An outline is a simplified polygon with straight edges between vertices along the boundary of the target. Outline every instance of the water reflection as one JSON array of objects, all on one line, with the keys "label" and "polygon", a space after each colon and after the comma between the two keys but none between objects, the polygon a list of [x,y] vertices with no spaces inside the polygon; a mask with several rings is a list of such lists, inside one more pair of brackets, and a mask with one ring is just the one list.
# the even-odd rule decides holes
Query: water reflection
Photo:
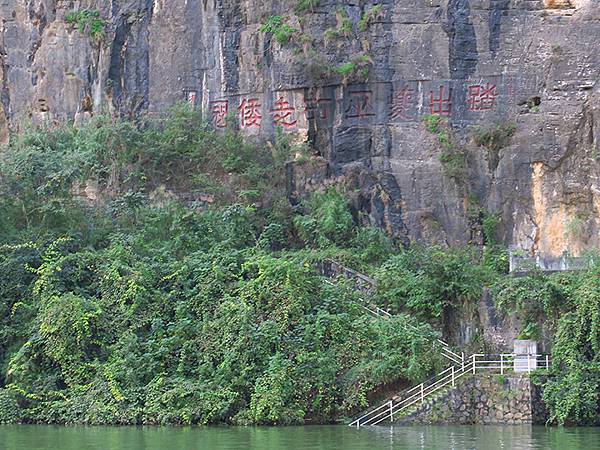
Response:
[{"label": "water reflection", "polygon": [[380,440],[387,439],[389,449],[426,450],[436,449],[459,450],[535,450],[539,449],[548,450],[559,450],[600,449],[600,428],[554,428],[528,425],[504,426],[487,425],[485,426],[428,426],[374,427],[367,429]]},{"label": "water reflection", "polygon": [[105,427],[62,427],[21,425],[23,426],[0,426],[0,450],[201,450],[318,450],[482,450],[587,450],[600,449],[600,428],[550,428],[534,426],[422,426],[369,427],[358,429],[345,426],[276,427],[221,427],[199,428]]}]

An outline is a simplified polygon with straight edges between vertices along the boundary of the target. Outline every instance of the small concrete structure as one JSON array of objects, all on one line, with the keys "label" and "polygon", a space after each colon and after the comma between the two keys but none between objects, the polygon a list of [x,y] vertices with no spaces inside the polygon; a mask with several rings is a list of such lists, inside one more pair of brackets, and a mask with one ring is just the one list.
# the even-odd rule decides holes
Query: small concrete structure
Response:
[{"label": "small concrete structure", "polygon": [[537,368],[537,342],[532,340],[522,340],[516,339],[513,344],[514,362],[514,372],[529,372]]},{"label": "small concrete structure", "polygon": [[509,250],[509,272],[515,274],[525,274],[533,270],[538,269],[544,272],[555,272],[585,270],[588,269],[594,264],[594,260],[592,256],[571,256],[565,252],[560,256],[539,255],[531,256],[520,250]]}]

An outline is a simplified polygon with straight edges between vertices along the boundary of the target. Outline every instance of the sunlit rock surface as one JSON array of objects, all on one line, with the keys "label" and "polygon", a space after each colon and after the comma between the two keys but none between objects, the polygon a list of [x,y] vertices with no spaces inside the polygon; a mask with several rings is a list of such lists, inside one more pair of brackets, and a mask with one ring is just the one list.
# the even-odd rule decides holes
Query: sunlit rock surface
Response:
[{"label": "sunlit rock surface", "polygon": [[[159,113],[180,100],[202,109],[217,129],[225,124],[225,116],[232,115],[245,133],[271,138],[277,125],[300,141],[312,141],[316,164],[291,165],[290,197],[297,198],[308,191],[341,184],[352,190],[358,215],[403,240],[454,244],[482,243],[481,217],[489,213],[501,215],[500,238],[509,246],[549,255],[578,254],[600,244],[599,128],[600,6],[593,0],[386,0],[377,2],[321,0],[311,11],[295,12],[298,1],[168,0],[65,1],[61,0],[0,0],[0,142],[8,140],[8,129],[58,121],[81,123],[102,112],[130,117]],[[468,165],[462,178],[449,178],[439,157],[443,150],[435,133],[427,132],[422,119],[432,114],[448,118],[456,146],[467,152]],[[496,153],[473,144],[473,126],[516,123],[515,135]],[[106,23],[104,37],[94,38],[64,20],[67,13],[81,9],[98,10]],[[295,30],[288,43],[279,43],[272,35],[259,30],[269,17],[278,15]],[[345,20],[352,30],[339,32]],[[370,14],[366,27],[359,23]]]}]

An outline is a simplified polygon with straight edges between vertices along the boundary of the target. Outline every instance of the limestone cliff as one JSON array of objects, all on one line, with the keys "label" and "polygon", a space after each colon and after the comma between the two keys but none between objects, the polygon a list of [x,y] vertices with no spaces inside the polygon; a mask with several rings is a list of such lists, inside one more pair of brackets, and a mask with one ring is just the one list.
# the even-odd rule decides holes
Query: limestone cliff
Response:
[{"label": "limestone cliff", "polygon": [[[277,124],[300,140],[310,140],[322,164],[290,166],[291,196],[337,182],[351,188],[360,217],[385,228],[400,239],[455,244],[481,241],[481,219],[484,211],[500,214],[500,238],[508,245],[555,256],[566,250],[574,254],[600,245],[600,113],[597,105],[600,98],[600,6],[596,0],[391,0],[377,1],[292,0],[278,1],[234,0],[0,0],[0,140],[6,141],[8,129],[55,121],[84,121],[94,114],[109,113],[134,117],[163,111],[180,100],[202,109],[218,129],[231,114],[245,133],[271,137]],[[439,136],[427,130],[422,118],[437,116],[448,117],[453,144],[467,161],[462,176],[450,176],[444,166]],[[502,147],[490,151],[473,143],[473,127],[514,123],[516,132]],[[97,11],[102,25],[99,29],[72,13]]]}]

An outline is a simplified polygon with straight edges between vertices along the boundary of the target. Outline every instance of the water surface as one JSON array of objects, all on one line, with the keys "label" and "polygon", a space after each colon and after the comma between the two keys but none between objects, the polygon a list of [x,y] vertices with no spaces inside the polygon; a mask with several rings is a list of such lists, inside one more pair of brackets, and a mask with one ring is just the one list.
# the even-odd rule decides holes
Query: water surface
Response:
[{"label": "water surface", "polygon": [[344,450],[420,450],[508,450],[550,449],[555,450],[600,450],[600,428],[549,428],[538,426],[445,426],[371,427],[356,429],[345,426],[261,427],[192,427],[188,428],[120,427],[72,427],[16,425],[12,426],[0,426],[0,450],[7,450],[237,450],[248,449],[265,450],[315,450],[319,449]]}]

